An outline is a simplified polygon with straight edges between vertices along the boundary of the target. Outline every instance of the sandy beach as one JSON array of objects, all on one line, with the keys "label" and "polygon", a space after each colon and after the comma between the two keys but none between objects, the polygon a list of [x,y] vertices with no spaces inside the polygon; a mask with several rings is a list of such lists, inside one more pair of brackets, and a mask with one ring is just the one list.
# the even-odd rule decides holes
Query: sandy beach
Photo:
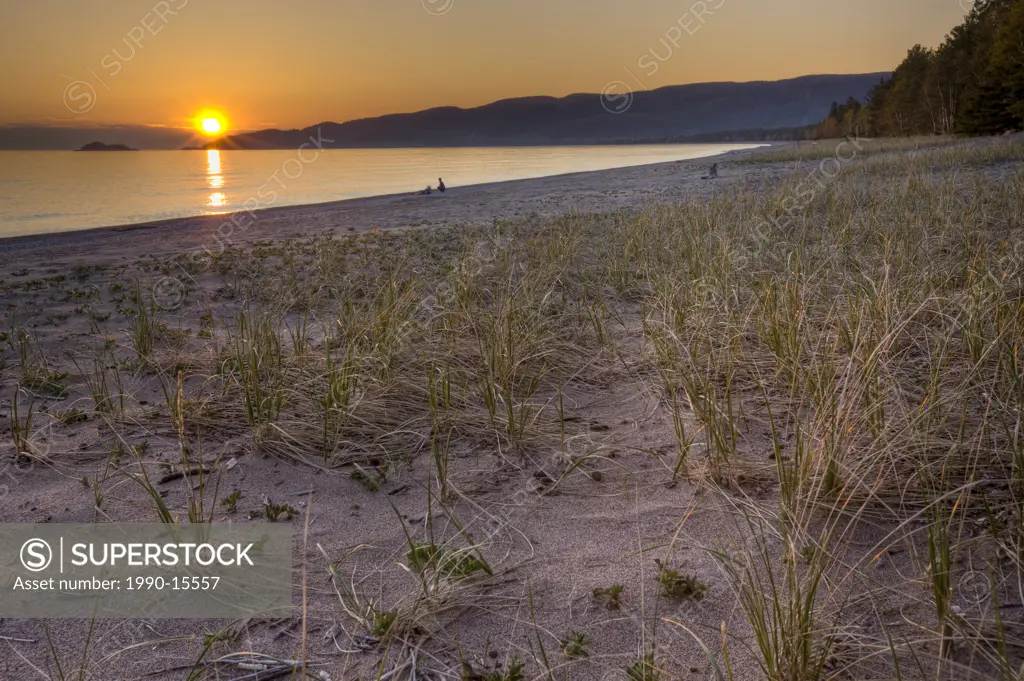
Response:
[{"label": "sandy beach", "polygon": [[[929,493],[919,479],[916,414],[930,328],[892,318],[945,323],[976,299],[985,311],[1018,305],[1014,275],[983,277],[985,295],[962,295],[968,276],[933,277],[931,267],[963,272],[962,223],[976,219],[981,251],[1020,241],[1021,140],[878,142],[838,162],[836,142],[746,151],[718,158],[720,179],[703,181],[710,159],[452,189],[443,195],[401,195],[262,211],[243,231],[221,216],[0,240],[0,476],[0,513],[7,523],[176,522],[205,519],[226,523],[292,523],[296,611],[242,620],[109,620],[94,632],[85,620],[0,620],[0,678],[29,679],[55,663],[105,680],[207,678],[245,678],[232,653],[305,661],[313,679],[417,679],[642,681],[715,677],[726,663],[737,681],[762,678],[751,612],[763,570],[806,589],[805,575],[823,575],[811,624],[829,632],[821,664],[854,676],[885,676],[890,660],[874,654],[890,636],[901,651],[936,614],[927,599],[928,540],[918,514]],[[1009,445],[985,429],[981,383],[933,399],[976,415],[964,428],[989,452]],[[961,366],[994,362],[951,322],[940,331],[955,350],[937,371],[969,373]],[[862,375],[861,358],[879,356],[881,378]],[[934,638],[912,652],[935,655]],[[842,508],[819,523],[819,509]],[[1004,504],[1003,486],[986,498]],[[986,344],[1003,342],[985,326]],[[839,172],[821,181],[830,160]]]},{"label": "sandy beach", "polygon": [[[395,249],[410,229],[442,234],[442,243],[502,221],[517,225],[542,224],[566,214],[606,214],[686,201],[704,201],[768,182],[792,171],[786,164],[730,164],[762,149],[704,159],[450,189],[446,194],[388,196],[260,211],[244,230],[230,227],[229,216],[213,216],[0,240],[3,329],[21,325],[61,386],[85,379],[83,354],[90,354],[97,327],[111,339],[127,332],[119,312],[136,277],[151,287],[167,332],[188,344],[205,334],[204,310],[212,309],[215,318],[229,320],[239,300],[223,288],[233,275],[201,257],[202,272],[192,270],[194,255],[248,252],[286,243],[373,233],[394,235]],[[597,451],[608,465],[589,466],[549,489],[565,471],[564,457],[533,448],[519,452],[489,445],[459,445],[450,476],[476,517],[468,526],[499,550],[529,556],[529,576],[514,577],[525,565],[506,573],[503,586],[472,589],[468,599],[485,608],[505,609],[531,589],[538,600],[534,616],[568,631],[580,615],[605,622],[592,636],[628,653],[646,625],[641,610],[624,617],[588,594],[596,587],[638,581],[648,567],[629,558],[641,527],[645,538],[668,536],[683,514],[714,532],[714,512],[709,504],[695,509],[696,489],[684,483],[666,490],[664,464],[643,451],[673,451],[670,423],[649,394],[612,380],[603,390],[570,395],[581,415],[574,442],[581,451]],[[0,454],[12,483],[0,502],[5,522],[86,522],[108,520],[154,520],[138,490],[119,483],[96,509],[94,494],[104,483],[82,485],[109,453],[144,441],[154,466],[177,459],[172,428],[142,424],[146,413],[164,402],[160,379],[122,357],[110,359],[122,367],[135,425],[110,427],[104,414],[66,424],[68,413],[91,412],[89,390],[55,394],[38,385],[35,422],[30,436],[38,448],[39,461],[17,460],[10,448],[10,425]],[[314,504],[310,539],[332,554],[366,544],[355,563],[400,606],[414,585],[385,567],[400,557],[403,532],[425,533],[427,464],[400,465],[377,492],[350,479],[351,467],[327,471],[304,451],[305,464],[255,452],[242,434],[212,435],[222,464],[235,459],[222,484],[241,495],[239,520],[269,498],[304,512],[307,500]],[[518,605],[495,622],[482,613],[453,621],[462,645],[476,649],[473,664],[493,670],[525,654],[511,649],[492,659],[488,652],[491,636],[517,637]],[[154,632],[124,620],[93,645],[106,678],[133,679],[151,664],[144,655],[114,655],[119,648],[150,638]],[[337,596],[318,582],[311,603],[316,634],[330,659],[354,645],[340,633],[325,638],[336,619]],[[245,623],[245,646],[286,656],[297,631],[292,620]],[[88,648],[81,622],[53,622],[66,651]],[[162,622],[156,628],[163,634],[221,630],[228,622]],[[2,376],[0,414],[8,422],[18,375],[11,369]],[[332,660],[324,669],[372,669],[376,655],[351,655],[339,668]],[[20,631],[38,641],[34,623],[0,623],[0,636]],[[449,538],[454,525],[435,509],[437,532]],[[362,465],[372,470],[399,453],[385,450]],[[0,672],[25,669],[18,660],[4,654]],[[719,180],[701,180],[712,161],[720,164]],[[451,655],[454,638],[448,635],[433,655]],[[194,653],[171,643],[167,654],[185,659]],[[170,501],[182,493],[174,483],[160,486]],[[693,557],[691,567],[713,569],[708,557]],[[28,659],[38,661],[46,646],[30,645]],[[278,282],[272,276],[263,282],[273,299]],[[710,605],[709,618],[732,617]],[[182,346],[180,356],[205,362]],[[395,503],[407,527],[403,528],[390,505]],[[191,291],[181,302],[179,280]],[[310,543],[305,559],[318,560]],[[590,538],[600,534],[610,541],[596,544]],[[5,336],[13,346],[16,330]]]}]

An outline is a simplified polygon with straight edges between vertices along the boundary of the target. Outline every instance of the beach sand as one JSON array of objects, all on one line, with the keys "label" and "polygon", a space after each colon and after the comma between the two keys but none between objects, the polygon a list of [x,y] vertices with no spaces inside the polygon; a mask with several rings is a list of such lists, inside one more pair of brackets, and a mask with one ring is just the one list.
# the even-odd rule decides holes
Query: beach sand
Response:
[{"label": "beach sand", "polygon": [[[707,662],[691,638],[658,623],[665,614],[717,624],[737,617],[718,597],[657,610],[651,558],[637,551],[663,545],[686,516],[689,537],[711,537],[719,524],[712,502],[697,507],[697,489],[685,483],[666,487],[668,461],[642,452],[674,452],[671,421],[652,396],[632,385],[612,384],[597,394],[577,395],[604,453],[592,468],[569,476],[547,495],[542,483],[566,472],[564,461],[548,453],[526,456],[494,450],[462,452],[450,476],[460,491],[459,514],[476,518],[469,531],[489,537],[489,555],[499,557],[501,581],[472,594],[475,605],[451,620],[424,653],[436,656],[435,669],[452,668],[460,653],[474,668],[492,670],[519,657],[536,673],[537,625],[560,678],[620,678],[655,629],[676,660],[672,667],[706,674]],[[224,247],[245,249],[277,240],[449,226],[461,229],[501,221],[541,220],[569,212],[598,213],[700,199],[767,182],[790,169],[730,164],[757,149],[719,156],[720,180],[701,181],[712,161],[704,159],[450,189],[446,194],[389,196],[261,211],[243,231],[218,216],[0,240],[3,329],[11,328],[16,314],[46,357],[76,384],[83,375],[64,353],[81,353],[93,340],[92,320],[114,315],[98,326],[123,345],[126,331],[112,288],[136,275],[152,283],[163,275],[152,263],[184,253],[219,253]],[[310,595],[310,657],[334,679],[348,679],[354,669],[370,675],[380,656],[374,652],[343,654],[354,642],[331,628],[342,619],[337,597],[323,580],[324,562],[316,544],[333,557],[366,544],[347,568],[357,569],[371,597],[393,604],[416,593],[416,582],[395,574],[407,533],[423,536],[428,457],[416,460],[389,478],[382,493],[371,493],[348,478],[254,452],[244,438],[225,438],[215,444],[221,456],[239,462],[223,476],[222,488],[243,494],[235,522],[267,496],[305,512],[306,491],[313,489],[309,544],[303,555],[296,538],[296,558],[308,561],[315,577]],[[45,463],[11,465],[10,400],[18,377],[12,369],[2,376],[0,416],[6,424],[2,454],[10,489],[0,501],[0,518],[5,522],[155,521],[154,513],[135,484],[108,484],[101,510],[96,510],[94,492],[81,479],[96,477],[121,436],[131,445],[145,438],[151,460],[172,462],[178,454],[173,429],[151,423],[143,415],[164,400],[153,378],[135,374],[128,379],[136,423],[116,435],[95,417],[79,424],[53,426],[56,414],[77,408],[89,413],[91,403],[80,385],[61,398],[40,398],[33,440],[46,451]],[[114,654],[130,645],[172,636],[211,633],[228,625],[224,622],[153,622],[151,628],[125,621],[105,624],[87,654],[103,679],[126,679],[196,658],[197,644],[172,641]],[[30,664],[45,667],[49,653],[38,622],[0,622],[0,634],[36,641],[0,648],[0,678],[28,678]],[[297,621],[236,623],[239,648],[294,658]],[[76,620],[49,623],[68,667],[86,651],[87,625]],[[575,629],[587,632],[591,660],[566,661],[557,641]],[[688,545],[679,547],[688,571],[710,577],[714,570],[710,558]],[[628,585],[620,610],[609,610],[591,591],[619,584]],[[200,329],[197,309],[166,316],[173,328]],[[229,274],[198,279],[203,301],[224,286]],[[160,486],[172,507],[185,501],[180,482]],[[525,504],[509,507],[509,498],[525,490]],[[438,532],[450,536],[452,525],[438,517]],[[183,678],[178,671],[153,679]]]},{"label": "beach sand", "polygon": [[[522,659],[529,678],[575,679],[627,679],[625,670],[657,641],[657,662],[670,678],[711,679],[712,667],[703,645],[720,652],[722,627],[742,641],[729,650],[736,681],[759,678],[756,657],[739,603],[708,549],[748,532],[735,505],[674,474],[678,434],[655,374],[646,366],[637,302],[627,294],[608,313],[608,329],[621,351],[615,357],[581,345],[575,356],[587,378],[568,382],[564,397],[570,430],[559,447],[511,447],[472,436],[451,452],[447,509],[428,503],[428,485],[438,484],[429,450],[393,459],[390,443],[341,467],[318,465],[316,452],[257,445],[240,411],[206,434],[205,446],[220,468],[220,498],[238,491],[237,513],[216,505],[217,521],[255,522],[268,500],[295,508],[295,562],[308,568],[306,640],[301,617],[237,622],[188,620],[106,621],[90,639],[88,622],[60,619],[47,624],[66,671],[86,658],[94,679],[156,679],[180,679],[202,653],[205,634],[229,631],[207,659],[239,649],[294,659],[304,653],[322,679],[375,678],[413,650],[434,678],[481,679]],[[180,459],[180,444],[162,392],[182,370],[186,395],[202,395],[221,375],[218,363],[242,301],[248,297],[283,298],[289,267],[316,267],[320,240],[378,231],[355,243],[353,257],[398,256],[402,233],[424,249],[454,247],[460,232],[507,221],[525,236],[570,213],[614,221],[614,211],[662,210],[686,202],[704,203],[738,192],[761,194],[817,165],[786,162],[735,163],[763,149],[718,156],[720,179],[704,182],[708,159],[451,189],[446,194],[392,196],[265,210],[242,231],[220,216],[0,240],[2,324],[10,341],[0,379],[0,460],[4,475],[0,519],[7,523],[156,522],[152,500],[129,474],[141,465],[172,471]],[[423,606],[420,581],[403,567],[410,538],[420,542],[432,534],[455,544],[472,535],[494,568],[494,578],[475,578]],[[0,644],[0,679],[26,679],[54,664],[41,622],[10,619],[0,622]],[[29,435],[33,457],[14,455],[11,399],[18,385],[15,324],[27,331],[28,351],[46,369],[34,390],[35,420]],[[361,613],[421,607],[403,641],[382,646],[344,610],[327,574],[328,555],[345,584],[356,585]],[[121,371],[129,404],[118,419],[95,414],[86,381],[89,363],[105,344]],[[160,342],[145,363],[133,358],[131,281],[154,287]],[[765,427],[754,423],[745,498],[774,504]],[[664,559],[709,588],[704,598],[661,599],[655,557]],[[180,519],[191,493],[181,478],[157,486],[167,504]],[[910,556],[888,560],[877,578],[896,583]],[[586,657],[566,652],[564,642],[574,631],[587,634]],[[197,425],[217,398],[216,389],[189,412]],[[401,389],[382,402],[383,411],[404,409]],[[412,260],[415,271],[430,270],[429,249]],[[624,586],[619,605],[599,591]],[[416,236],[418,230],[445,235],[438,241]],[[279,264],[260,275],[263,257]],[[295,316],[280,341],[289,344]],[[248,276],[262,291],[238,283]],[[22,419],[29,400],[21,394]]]}]

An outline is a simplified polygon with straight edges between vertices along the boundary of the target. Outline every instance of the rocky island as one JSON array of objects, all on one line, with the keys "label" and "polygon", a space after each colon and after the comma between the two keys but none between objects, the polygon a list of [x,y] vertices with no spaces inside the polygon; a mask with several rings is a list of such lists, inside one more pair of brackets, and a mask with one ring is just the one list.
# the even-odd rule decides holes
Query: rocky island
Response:
[{"label": "rocky island", "polygon": [[138,150],[122,144],[106,144],[98,141],[89,143],[76,150],[77,151],[136,151]]}]

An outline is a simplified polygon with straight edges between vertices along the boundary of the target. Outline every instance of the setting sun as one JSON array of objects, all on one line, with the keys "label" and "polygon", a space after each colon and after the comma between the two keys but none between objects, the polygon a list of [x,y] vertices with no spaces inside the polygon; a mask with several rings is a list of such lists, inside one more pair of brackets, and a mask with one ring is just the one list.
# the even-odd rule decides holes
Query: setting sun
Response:
[{"label": "setting sun", "polygon": [[205,107],[196,111],[192,118],[192,123],[195,129],[202,134],[208,136],[213,136],[226,133],[230,128],[228,119],[221,109],[210,107]]},{"label": "setting sun", "polygon": [[200,127],[204,133],[212,135],[221,132],[222,128],[221,121],[216,118],[211,117],[207,117],[200,120]]}]

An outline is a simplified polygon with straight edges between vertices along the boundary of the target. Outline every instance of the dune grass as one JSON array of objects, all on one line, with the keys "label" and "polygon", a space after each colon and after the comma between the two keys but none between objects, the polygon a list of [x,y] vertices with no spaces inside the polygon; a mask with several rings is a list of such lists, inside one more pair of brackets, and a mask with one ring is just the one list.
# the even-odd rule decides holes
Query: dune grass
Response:
[{"label": "dune grass", "polygon": [[[448,477],[452,452],[557,453],[569,470],[602,445],[590,433],[585,401],[623,386],[648,386],[670,417],[677,448],[665,480],[685,479],[724,499],[744,521],[711,550],[749,627],[701,642],[706,651],[749,646],[768,681],[813,681],[832,678],[1024,678],[1024,628],[1019,587],[1024,581],[1024,174],[1018,167],[1024,148],[1019,141],[873,141],[792,211],[779,209],[802,186],[799,174],[783,184],[720,193],[709,201],[555,219],[258,244],[217,254],[206,272],[223,276],[215,294],[188,284],[195,301],[178,311],[160,311],[143,287],[134,288],[120,363],[163,384],[167,403],[154,414],[179,432],[184,467],[197,442],[244,438],[253,449],[329,471],[356,469],[377,482],[420,456],[430,461],[429,503],[443,505],[460,494]],[[416,669],[414,633],[438,634],[448,613],[482,603],[478,585],[494,578],[484,544],[469,544],[456,532],[457,545],[408,543],[404,564],[418,577],[411,595],[386,603],[368,600],[340,578],[340,561],[326,557],[341,606],[369,637],[402,639],[401,658]],[[116,359],[80,351],[78,360],[97,415],[115,429],[146,411],[125,396]],[[835,154],[824,142],[761,155],[751,162],[809,162]],[[871,572],[879,560],[897,552],[909,556],[902,583],[875,584]],[[13,432],[18,452],[31,454],[32,407],[24,400]],[[23,373],[45,365],[18,326],[14,329]],[[189,519],[210,521],[217,489],[190,497]],[[654,649],[628,671],[630,678],[657,678]],[[151,464],[141,457],[117,465],[137,481]],[[190,267],[184,255],[162,267],[170,273]],[[183,339],[171,331],[191,324],[203,331]],[[168,522],[173,511],[161,506],[155,514]]]}]

